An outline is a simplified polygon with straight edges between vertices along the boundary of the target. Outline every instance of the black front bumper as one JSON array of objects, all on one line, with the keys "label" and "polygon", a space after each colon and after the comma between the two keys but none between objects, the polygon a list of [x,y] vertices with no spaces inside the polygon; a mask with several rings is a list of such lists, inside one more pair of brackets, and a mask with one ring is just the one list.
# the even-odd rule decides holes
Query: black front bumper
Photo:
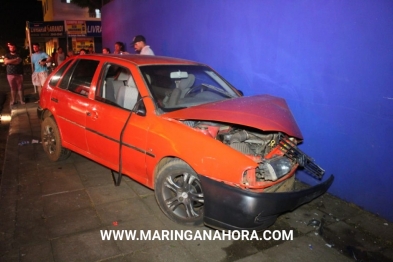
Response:
[{"label": "black front bumper", "polygon": [[257,193],[238,188],[233,187],[221,182],[216,181],[201,175],[199,175],[204,193],[204,223],[209,226],[220,229],[239,230],[245,229],[248,230],[261,230],[265,229],[274,223],[279,215],[285,212],[293,210],[299,206],[310,201],[326,192],[331,185],[334,179],[333,175],[326,181],[317,185],[300,191],[273,193]]}]

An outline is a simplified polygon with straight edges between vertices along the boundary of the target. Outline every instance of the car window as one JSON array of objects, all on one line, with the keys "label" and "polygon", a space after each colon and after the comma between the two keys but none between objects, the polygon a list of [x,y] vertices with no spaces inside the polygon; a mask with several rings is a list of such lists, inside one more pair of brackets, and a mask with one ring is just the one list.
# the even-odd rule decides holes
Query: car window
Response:
[{"label": "car window", "polygon": [[89,92],[90,86],[94,75],[100,61],[84,59],[78,59],[78,61],[74,64],[69,69],[64,76],[59,85],[60,88],[69,90],[70,91],[82,95],[87,96]]},{"label": "car window", "polygon": [[96,100],[115,106],[121,107],[130,110],[134,107],[139,97],[139,93],[135,83],[134,78],[128,68],[115,64],[111,63],[107,63],[103,68],[101,74],[99,87],[96,91]]},{"label": "car window", "polygon": [[210,68],[206,66],[172,65],[156,65],[154,66],[141,66],[140,70],[158,107],[165,112],[202,104],[238,97],[239,95],[235,88],[226,81]]},{"label": "car window", "polygon": [[61,67],[51,78],[49,82],[49,85],[52,86],[56,86],[64,72],[68,66],[72,61],[72,60],[69,61],[61,65]]}]

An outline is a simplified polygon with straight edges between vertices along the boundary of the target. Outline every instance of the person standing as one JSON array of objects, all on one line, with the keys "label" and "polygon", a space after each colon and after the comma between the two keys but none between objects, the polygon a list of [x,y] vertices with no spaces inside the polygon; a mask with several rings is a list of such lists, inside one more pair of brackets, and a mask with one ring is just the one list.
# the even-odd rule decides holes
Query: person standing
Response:
[{"label": "person standing", "polygon": [[121,54],[124,50],[124,45],[123,43],[118,41],[118,43],[117,41],[114,45],[114,50],[113,54]]},{"label": "person standing", "polygon": [[82,49],[84,48],[80,49],[79,54],[79,55],[83,55],[87,54],[87,53],[86,49]]},{"label": "person standing", "polygon": [[55,60],[56,66],[59,66],[66,58],[66,56],[64,52],[63,51],[62,47],[59,47],[57,50],[57,52],[55,56]]},{"label": "person standing", "polygon": [[90,54],[94,54],[95,52],[95,51],[92,45],[91,44],[88,48],[88,49],[87,53]]},{"label": "person standing", "polygon": [[25,104],[23,97],[23,61],[14,43],[8,43],[9,52],[5,56],[4,63],[6,66],[7,79],[10,86],[11,92],[11,99],[10,104],[11,106],[17,103],[17,95],[21,104]]},{"label": "person standing", "polygon": [[110,54],[111,50],[110,52],[110,48],[106,47],[104,49],[103,47],[102,53],[105,54]]},{"label": "person standing", "polygon": [[67,54],[67,58],[74,56],[74,51],[72,50],[68,50]]},{"label": "person standing", "polygon": [[48,70],[46,66],[46,64],[52,60],[50,56],[46,53],[40,50],[40,47],[38,43],[34,43],[33,45],[33,49],[34,53],[32,55],[31,59],[33,66],[33,70],[32,79],[33,85],[37,86],[38,96],[40,97],[41,93],[42,85],[43,87],[45,81],[48,76]]},{"label": "person standing", "polygon": [[121,42],[119,41],[117,42],[116,42],[114,46],[114,50],[113,54],[129,54],[129,53],[125,51],[124,46],[125,45]]},{"label": "person standing", "polygon": [[154,55],[154,53],[150,46],[146,44],[146,40],[144,36],[142,35],[138,35],[134,37],[133,40],[132,44],[136,52],[142,55]]}]

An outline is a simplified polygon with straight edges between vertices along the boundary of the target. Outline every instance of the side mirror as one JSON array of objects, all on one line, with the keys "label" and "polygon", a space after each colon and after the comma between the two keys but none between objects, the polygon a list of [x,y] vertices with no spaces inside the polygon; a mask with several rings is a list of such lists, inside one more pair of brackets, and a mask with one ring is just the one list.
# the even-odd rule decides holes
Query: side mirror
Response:
[{"label": "side mirror", "polygon": [[146,116],[146,109],[144,108],[140,108],[138,109],[137,109],[135,113],[140,116]]},{"label": "side mirror", "polygon": [[245,96],[244,95],[243,91],[242,91],[238,89],[236,89],[241,96]]}]

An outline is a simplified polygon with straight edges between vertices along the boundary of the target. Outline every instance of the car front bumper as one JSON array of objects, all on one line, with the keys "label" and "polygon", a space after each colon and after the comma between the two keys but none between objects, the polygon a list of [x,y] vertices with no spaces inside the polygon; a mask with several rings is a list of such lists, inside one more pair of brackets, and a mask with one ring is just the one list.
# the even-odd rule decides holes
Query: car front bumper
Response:
[{"label": "car front bumper", "polygon": [[279,215],[285,212],[293,210],[299,206],[312,200],[326,192],[331,185],[334,179],[333,175],[326,181],[317,185],[303,190],[291,192],[269,193],[257,193],[230,186],[224,183],[213,180],[202,175],[199,175],[204,193],[204,223],[214,228],[230,230],[255,230],[259,231],[265,229],[274,223]]}]

